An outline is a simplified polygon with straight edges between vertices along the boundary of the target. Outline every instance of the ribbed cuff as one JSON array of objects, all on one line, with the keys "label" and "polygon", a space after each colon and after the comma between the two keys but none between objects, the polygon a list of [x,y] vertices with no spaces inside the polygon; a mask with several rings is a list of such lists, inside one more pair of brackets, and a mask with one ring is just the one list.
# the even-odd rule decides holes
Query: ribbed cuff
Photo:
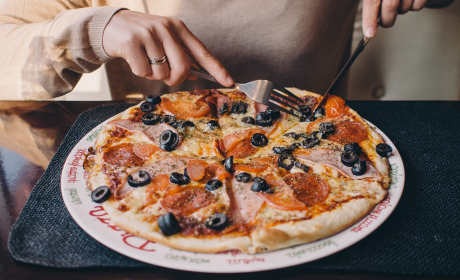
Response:
[{"label": "ribbed cuff", "polygon": [[112,7],[100,7],[99,10],[93,18],[89,26],[89,37],[90,43],[93,48],[95,53],[98,57],[100,59],[101,63],[105,63],[109,61],[114,58],[108,56],[103,47],[103,33],[105,28],[115,13],[121,10],[124,10],[128,8]]}]

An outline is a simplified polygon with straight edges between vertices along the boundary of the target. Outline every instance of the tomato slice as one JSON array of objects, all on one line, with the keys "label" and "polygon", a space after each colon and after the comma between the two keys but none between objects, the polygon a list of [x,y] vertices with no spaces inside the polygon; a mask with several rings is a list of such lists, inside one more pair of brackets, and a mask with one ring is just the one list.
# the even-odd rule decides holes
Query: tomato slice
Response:
[{"label": "tomato slice", "polygon": [[215,195],[207,191],[203,188],[191,188],[176,194],[166,197],[162,201],[161,199],[161,204],[164,209],[173,213],[191,213],[196,211],[214,202],[216,198]]},{"label": "tomato slice", "polygon": [[345,106],[345,101],[341,98],[335,95],[331,95],[327,98],[325,107],[326,111],[326,117],[337,117],[341,115],[345,112],[346,107]]},{"label": "tomato slice", "polygon": [[187,164],[187,172],[191,180],[196,181],[198,181],[202,179],[205,175],[206,168],[208,165],[207,161],[201,160],[190,160]]},{"label": "tomato slice", "polygon": [[267,204],[277,209],[284,210],[305,210],[307,209],[306,205],[298,200],[294,194],[293,190],[289,187],[283,179],[277,179],[272,175],[266,175],[265,178],[269,186],[274,192],[270,194],[262,192],[257,193]]},{"label": "tomato slice", "polygon": [[162,110],[167,113],[183,119],[191,118],[196,117],[202,117],[207,115],[211,112],[211,108],[205,100],[201,99],[198,100],[194,103],[179,100],[175,101],[171,101],[170,99],[163,97],[160,105]]},{"label": "tomato slice", "polygon": [[234,169],[237,170],[247,172],[260,173],[264,171],[271,165],[277,166],[277,161],[278,157],[276,156],[272,156],[274,157],[265,157],[252,160],[248,163],[242,163],[234,164]]},{"label": "tomato slice", "polygon": [[283,178],[285,183],[293,190],[293,193],[297,200],[303,202],[307,206],[312,206],[317,204],[321,202],[328,196],[329,192],[329,187],[327,183],[320,178],[314,175],[306,173],[295,173],[287,175]]}]

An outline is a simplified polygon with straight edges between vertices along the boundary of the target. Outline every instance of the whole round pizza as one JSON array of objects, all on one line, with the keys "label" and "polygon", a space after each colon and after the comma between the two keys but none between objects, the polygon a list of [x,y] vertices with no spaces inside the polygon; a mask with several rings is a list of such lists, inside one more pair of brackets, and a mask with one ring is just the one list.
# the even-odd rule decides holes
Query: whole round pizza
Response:
[{"label": "whole round pizza", "polygon": [[[180,92],[159,96],[149,96],[145,101],[113,117],[99,134],[94,147],[89,148],[84,161],[84,168],[88,172],[87,181],[93,201],[101,204],[113,222],[120,228],[134,235],[178,249],[195,252],[210,253],[235,250],[251,254],[276,250],[310,242],[330,236],[350,226],[364,217],[385,198],[390,183],[388,158],[392,153],[392,149],[373,128],[337,96],[330,96],[324,108],[312,115],[312,111],[321,100],[321,96],[307,91],[293,90],[304,103],[299,106],[302,116],[293,116],[254,102],[241,92],[228,90],[196,90],[192,92]],[[284,102],[291,102],[287,96]]]}]

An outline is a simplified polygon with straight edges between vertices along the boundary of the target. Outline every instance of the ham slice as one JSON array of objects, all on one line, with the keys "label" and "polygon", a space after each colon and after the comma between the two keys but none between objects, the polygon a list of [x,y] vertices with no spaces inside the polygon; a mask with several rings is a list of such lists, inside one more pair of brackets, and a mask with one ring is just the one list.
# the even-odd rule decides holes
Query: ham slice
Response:
[{"label": "ham slice", "polygon": [[242,219],[245,224],[250,223],[255,217],[264,203],[264,200],[258,196],[255,192],[251,191],[251,187],[254,182],[247,182],[245,183],[236,181],[235,176],[242,172],[235,172],[231,182],[235,204]]},{"label": "ham slice", "polygon": [[116,120],[111,120],[108,124],[131,131],[138,131],[144,134],[152,140],[155,144],[159,145],[159,139],[162,133],[167,130],[171,130],[179,135],[179,142],[176,149],[180,149],[180,145],[183,139],[182,137],[175,128],[169,125],[164,123],[160,123],[153,125],[145,125],[141,123],[135,122],[128,120],[118,119]]},{"label": "ham slice", "polygon": [[311,163],[317,163],[325,165],[334,169],[343,175],[349,178],[354,179],[375,179],[381,182],[382,178],[376,168],[367,160],[367,170],[363,175],[359,176],[353,175],[351,168],[346,166],[341,163],[341,156],[342,152],[337,150],[329,149],[309,149],[295,152],[294,156],[301,159]]}]

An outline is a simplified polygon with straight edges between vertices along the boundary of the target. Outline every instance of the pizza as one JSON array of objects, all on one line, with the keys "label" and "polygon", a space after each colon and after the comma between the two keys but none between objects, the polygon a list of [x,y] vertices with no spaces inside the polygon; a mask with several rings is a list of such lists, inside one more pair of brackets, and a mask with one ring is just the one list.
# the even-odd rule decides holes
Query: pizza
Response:
[{"label": "pizza", "polygon": [[[233,90],[199,90],[146,97],[145,101],[113,117],[99,134],[94,144],[85,155],[84,168],[88,171],[87,184],[94,201],[101,204],[116,225],[127,232],[174,248],[193,252],[210,253],[233,250],[251,254],[276,250],[325,238],[345,229],[366,216],[386,195],[390,183],[388,158],[393,150],[377,132],[339,97],[330,95],[325,105],[312,116],[312,111],[323,97],[307,91],[291,89],[303,102],[298,108],[302,115],[294,116],[254,102],[241,92]],[[287,96],[284,102],[293,103]]]}]

